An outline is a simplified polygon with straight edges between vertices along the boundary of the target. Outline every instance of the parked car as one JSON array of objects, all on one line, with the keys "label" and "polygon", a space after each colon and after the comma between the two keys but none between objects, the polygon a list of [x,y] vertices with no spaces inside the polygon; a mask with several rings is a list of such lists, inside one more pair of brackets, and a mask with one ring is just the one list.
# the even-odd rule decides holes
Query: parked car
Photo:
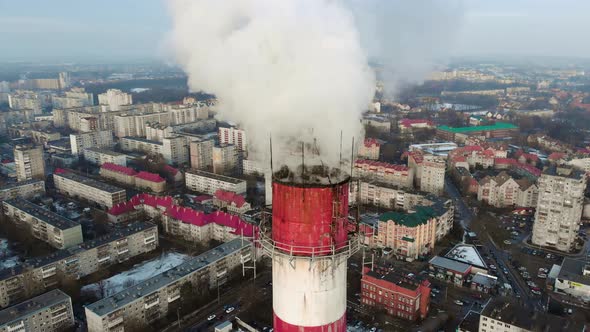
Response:
[{"label": "parked car", "polygon": [[545,279],[547,278],[547,274],[541,273],[537,275],[538,278]]},{"label": "parked car", "polygon": [[215,316],[217,315],[213,314],[207,317],[208,322],[209,321],[211,321],[217,317]]},{"label": "parked car", "polygon": [[507,245],[509,245],[513,243],[509,240],[504,240],[503,243]]},{"label": "parked car", "polygon": [[454,303],[455,304],[461,306],[463,306],[463,302],[459,300],[455,300]]},{"label": "parked car", "polygon": [[234,311],[235,309],[234,307],[230,307],[225,310],[226,313],[230,313]]},{"label": "parked car", "polygon": [[546,268],[539,268],[539,270],[537,270],[541,273],[548,273],[548,269]]},{"label": "parked car", "polygon": [[533,289],[532,291],[531,289],[531,293],[535,295],[540,296],[541,294],[542,293],[538,290]]}]

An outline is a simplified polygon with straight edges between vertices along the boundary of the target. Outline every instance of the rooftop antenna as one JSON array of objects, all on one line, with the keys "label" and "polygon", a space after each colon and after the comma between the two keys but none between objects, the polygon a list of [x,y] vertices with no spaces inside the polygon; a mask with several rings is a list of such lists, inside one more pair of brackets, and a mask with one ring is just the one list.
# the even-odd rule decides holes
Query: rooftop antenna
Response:
[{"label": "rooftop antenna", "polygon": [[272,140],[272,134],[269,134],[270,148],[270,161],[271,177],[273,173],[273,157]]}]

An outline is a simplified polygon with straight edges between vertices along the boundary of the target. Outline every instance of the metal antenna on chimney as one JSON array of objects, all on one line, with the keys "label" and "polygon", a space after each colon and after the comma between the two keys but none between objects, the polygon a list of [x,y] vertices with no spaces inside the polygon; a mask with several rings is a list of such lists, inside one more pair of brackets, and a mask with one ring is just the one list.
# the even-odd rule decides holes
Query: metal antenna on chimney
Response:
[{"label": "metal antenna on chimney", "polygon": [[341,129],[340,136],[340,147],[339,164],[339,168],[341,168],[342,164],[342,145],[343,133]]},{"label": "metal antenna on chimney", "polygon": [[272,178],[273,172],[273,157],[272,140],[272,134],[269,134],[270,150],[270,162],[271,176]]}]

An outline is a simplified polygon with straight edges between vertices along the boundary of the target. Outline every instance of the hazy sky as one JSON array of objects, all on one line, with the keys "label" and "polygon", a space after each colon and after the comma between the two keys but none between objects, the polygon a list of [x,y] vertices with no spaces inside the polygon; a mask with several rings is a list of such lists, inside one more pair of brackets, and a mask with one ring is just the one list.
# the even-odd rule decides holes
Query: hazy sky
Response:
[{"label": "hazy sky", "polygon": [[[0,0],[0,59],[7,60],[54,58],[78,59],[86,56],[95,59],[113,59],[154,58],[162,55],[162,41],[169,28],[170,20],[164,0]],[[590,58],[590,44],[586,39],[590,26],[588,15],[590,11],[590,0],[464,0],[465,13],[462,22],[448,22],[460,25],[452,51],[453,55],[564,55]]]}]

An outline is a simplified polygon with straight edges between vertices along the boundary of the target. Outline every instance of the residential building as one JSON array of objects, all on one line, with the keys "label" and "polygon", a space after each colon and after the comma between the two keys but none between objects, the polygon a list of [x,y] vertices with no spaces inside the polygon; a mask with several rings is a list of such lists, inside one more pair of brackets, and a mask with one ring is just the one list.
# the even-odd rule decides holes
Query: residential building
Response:
[{"label": "residential building", "polygon": [[584,194],[586,187],[586,178],[585,173],[571,168],[561,167],[552,167],[545,171],[538,180],[539,194],[538,202],[535,214],[535,221],[533,225],[532,239],[532,243],[536,245],[551,247],[563,251],[568,251],[572,250],[576,241],[583,209]]},{"label": "residential building", "polygon": [[166,316],[169,310],[169,305],[181,297],[181,289],[184,284],[190,283],[193,288],[202,287],[210,289],[224,284],[234,268],[252,260],[252,243],[241,239],[234,239],[183,263],[178,266],[153,277],[111,296],[100,300],[85,307],[86,319],[89,332],[96,332],[120,330],[124,330],[126,325],[136,320],[148,324]]},{"label": "residential building", "polygon": [[365,179],[369,179],[403,188],[413,188],[414,170],[403,165],[398,165],[381,162],[359,159],[354,162],[354,175],[359,178]]},{"label": "residential building", "polygon": [[24,181],[34,179],[45,179],[45,164],[43,148],[40,146],[35,147],[33,146],[17,145],[14,149],[14,154],[16,173],[18,181]]},{"label": "residential building", "polygon": [[586,330],[584,326],[587,322],[581,322],[571,319],[545,313],[541,311],[536,311],[530,312],[517,303],[515,299],[504,297],[493,297],[485,306],[481,311],[479,323],[479,332],[526,332],[549,331],[564,331],[581,332]]},{"label": "residential building", "polygon": [[213,196],[213,204],[217,207],[222,209],[226,209],[229,213],[238,215],[242,215],[251,209],[250,203],[246,202],[245,197],[241,195],[229,191],[225,191],[220,189],[221,190],[217,190]]},{"label": "residential building", "polygon": [[482,126],[460,127],[439,126],[436,133],[439,138],[459,142],[463,142],[470,136],[479,136],[487,138],[485,139],[494,138],[504,138],[513,136],[518,133],[518,126],[510,123],[501,122],[497,122],[492,125]]},{"label": "residential building", "polygon": [[372,160],[378,160],[380,153],[380,147],[382,143],[381,141],[373,138],[365,138],[364,142],[359,147],[357,154],[357,157]]},{"label": "residential building", "polygon": [[221,144],[219,145],[213,146],[212,153],[212,164],[213,172],[217,174],[231,174],[235,173],[238,167],[240,160],[240,153],[237,147],[238,146],[225,144]]},{"label": "residential building", "polygon": [[504,171],[496,176],[486,176],[479,181],[477,197],[479,201],[482,201],[492,206],[500,208],[507,207],[536,207],[539,194],[538,186],[526,178],[516,179]]},{"label": "residential building", "polygon": [[99,172],[101,176],[107,179],[113,180],[119,183],[125,184],[129,186],[135,186],[135,179],[137,172],[133,169],[129,167],[119,165],[111,163],[104,163],[101,167]]},{"label": "residential building", "polygon": [[454,149],[448,154],[448,159],[451,166],[456,167],[477,168],[486,169],[494,167],[497,162],[498,161],[502,162],[506,160],[507,154],[507,150],[503,147],[497,147],[477,145],[468,145]]},{"label": "residential building", "polygon": [[376,181],[370,181],[360,180],[350,182],[350,186],[349,204],[355,204],[360,201],[361,203],[389,209],[402,209],[407,211],[419,205],[431,205],[433,202],[424,195],[407,189],[402,189],[386,184],[380,183]]},{"label": "residential building", "polygon": [[147,189],[152,192],[159,193],[165,191],[166,187],[166,180],[157,174],[143,171],[140,171],[135,177],[135,186],[139,189]]},{"label": "residential building", "polygon": [[440,195],[444,192],[446,162],[442,157],[426,154],[421,150],[417,150],[408,152],[408,167],[414,170],[416,186],[422,191]]},{"label": "residential building", "polygon": [[73,328],[75,321],[73,311],[71,298],[66,294],[60,290],[56,289],[0,311],[0,331],[5,332],[25,331],[30,332],[59,332]]},{"label": "residential building", "polygon": [[363,116],[362,120],[362,124],[366,127],[370,127],[374,128],[378,131],[388,133],[391,131],[391,120],[387,118],[380,116],[369,114],[371,115],[367,115]]},{"label": "residential building", "polygon": [[398,126],[400,130],[400,132],[404,133],[405,132],[410,132],[416,129],[434,129],[435,127],[434,123],[430,120],[426,119],[412,119],[404,118],[398,121]]},{"label": "residential building", "polygon": [[145,129],[146,139],[154,141],[162,142],[164,138],[172,136],[173,132],[173,127],[165,125],[158,123],[147,123]]},{"label": "residential building", "polygon": [[120,138],[129,136],[132,137],[146,137],[146,128],[149,124],[156,123],[162,126],[168,126],[170,123],[169,114],[165,112],[151,112],[149,113],[126,113],[114,116],[114,131],[116,136]]},{"label": "residential building", "polygon": [[107,149],[95,147],[90,147],[83,150],[84,158],[87,162],[100,166],[106,163],[111,163],[116,165],[125,166],[127,165],[127,155]]},{"label": "residential building", "polygon": [[69,248],[60,250],[45,256],[28,259],[21,264],[0,271],[0,307],[5,307],[44,292],[53,287],[59,286],[66,278],[79,279],[112,265],[120,263],[143,253],[155,250],[158,245],[158,231],[156,225],[143,222],[137,222],[117,229],[105,235]]},{"label": "residential building", "polygon": [[86,132],[84,133],[70,134],[70,141],[72,154],[80,156],[84,153],[85,149],[90,148],[103,148],[112,149],[115,144],[113,137],[112,132],[108,130],[101,130],[103,131]]},{"label": "residential building", "polygon": [[126,200],[126,192],[124,189],[88,178],[71,172],[55,172],[53,176],[56,189],[61,193],[74,197],[82,198],[95,204],[109,208]]},{"label": "residential building", "polygon": [[100,105],[108,105],[112,111],[118,110],[120,106],[125,105],[130,105],[133,103],[132,99],[132,95],[125,93],[120,90],[116,89],[108,89],[106,92],[98,95],[98,101]]},{"label": "residential building", "polygon": [[47,130],[36,130],[32,129],[28,131],[28,134],[31,138],[34,143],[38,143],[39,144],[44,145],[48,142],[59,140],[61,139],[61,135],[59,132],[55,132]]},{"label": "residential building", "polygon": [[383,310],[389,315],[394,317],[412,321],[424,319],[427,317],[429,310],[431,286],[429,281],[416,276],[412,277],[405,273],[385,268],[378,267],[372,270],[365,266],[361,280],[361,304]]},{"label": "residential building", "polygon": [[[587,260],[565,257],[561,265],[560,266],[554,265],[556,277],[554,283],[554,291],[558,293],[569,295],[586,304],[590,303],[590,264]],[[554,273],[552,268],[551,274]]]},{"label": "residential building", "polygon": [[454,214],[454,209],[451,202],[444,202],[440,201],[430,206],[417,206],[413,211],[405,212],[388,212],[381,215],[379,219],[377,243],[381,247],[393,248],[393,256],[403,260],[412,261],[427,254],[433,250],[435,243],[449,233],[453,226]]},{"label": "residential building", "polygon": [[212,170],[213,164],[213,158],[212,153],[215,143],[213,139],[204,139],[192,140],[190,143],[190,163],[192,169],[205,170]]},{"label": "residential building", "polygon": [[168,137],[163,139],[162,142],[155,141],[134,137],[124,137],[120,139],[121,147],[123,151],[138,151],[150,154],[161,154],[167,163],[181,165],[189,162],[189,152],[187,139],[181,136],[176,137]]},{"label": "residential building", "polygon": [[51,100],[54,108],[71,108],[88,106],[92,106],[94,103],[94,97],[92,93],[86,93],[84,88],[73,88],[69,91],[65,91],[62,95],[52,95]]},{"label": "residential building", "polygon": [[9,107],[14,110],[32,110],[33,114],[42,114],[42,107],[40,97],[38,94],[31,91],[16,91],[8,95],[8,99]]},{"label": "residential building", "polygon": [[45,242],[58,249],[68,248],[83,242],[82,231],[80,224],[55,213],[38,205],[21,198],[15,198],[2,202],[4,214],[18,227],[24,228],[36,238]]},{"label": "residential building", "polygon": [[241,152],[247,152],[247,139],[245,131],[232,126],[228,127],[220,126],[218,132],[218,137],[220,145],[233,145]]},{"label": "residential building", "polygon": [[200,170],[193,170],[185,172],[185,178],[186,186],[189,190],[213,195],[219,189],[233,192],[237,194],[242,194],[246,193],[246,181],[244,180],[217,174]]},{"label": "residential building", "polygon": [[426,153],[438,156],[446,156],[452,151],[458,147],[456,143],[452,142],[443,142],[439,143],[433,143],[417,144],[413,144],[409,146],[409,151],[421,150]]},{"label": "residential building", "polygon": [[42,180],[36,180],[32,179],[15,183],[7,184],[3,185],[0,189],[0,201],[3,201],[19,197],[24,198],[30,198],[36,195],[40,195],[45,193],[45,182]]},{"label": "residential building", "polygon": [[100,130],[100,125],[97,117],[93,116],[89,116],[87,117],[81,118],[79,121],[80,126],[79,130],[82,132],[91,132]]}]

